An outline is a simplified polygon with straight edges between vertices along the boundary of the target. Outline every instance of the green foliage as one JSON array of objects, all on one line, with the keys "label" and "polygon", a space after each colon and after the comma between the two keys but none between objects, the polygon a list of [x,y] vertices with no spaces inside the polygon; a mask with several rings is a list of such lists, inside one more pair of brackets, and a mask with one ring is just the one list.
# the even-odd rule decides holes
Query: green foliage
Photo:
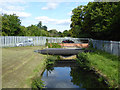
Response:
[{"label": "green foliage", "polygon": [[35,25],[30,25],[32,26],[28,26],[27,29],[27,35],[30,36],[48,36],[48,32],[40,28],[39,28]]},{"label": "green foliage", "polygon": [[38,77],[39,78],[35,78],[32,83],[31,85],[32,89],[40,89],[45,88],[45,86],[44,81],[40,80],[42,79]]},{"label": "green foliage", "polygon": [[72,14],[71,20],[72,22],[70,26],[71,26],[70,35],[71,33],[72,37],[88,37],[96,39],[111,40],[120,40],[120,35],[119,35],[120,33],[119,28],[118,30],[120,23],[120,2],[90,2],[85,6],[79,6],[76,8],[72,10],[73,16]]},{"label": "green foliage", "polygon": [[10,15],[4,14],[2,17],[2,33],[3,35],[12,36],[14,35],[15,36],[20,34],[21,32],[20,25],[21,23],[19,18],[17,17],[19,16],[14,15],[16,14]]},{"label": "green foliage", "polygon": [[[93,69],[93,68],[106,79],[109,83],[111,87],[118,87],[118,83],[120,86],[120,83],[118,81],[118,62],[119,64],[118,57],[114,55],[111,55],[111,54],[98,50],[94,51],[96,52],[88,53],[81,53],[78,55],[78,59],[77,59],[81,66],[85,67],[85,66],[89,69]],[[100,78],[99,80],[101,80]]]},{"label": "green foliage", "polygon": [[46,43],[45,46],[48,46],[48,39],[46,39]]},{"label": "green foliage", "polygon": [[89,48],[93,48],[93,44],[91,40],[89,42]]},{"label": "green foliage", "polygon": [[47,36],[53,37],[57,37],[70,36],[69,32],[66,30],[65,31],[64,33],[63,33],[59,31],[59,32],[55,29],[53,29],[49,31],[47,31],[47,26],[43,25],[45,26],[42,26],[42,21],[41,21],[36,25],[32,25],[31,23],[31,25],[27,27],[23,26],[21,26],[21,21],[18,16],[14,15],[16,14],[10,15],[4,14],[2,17],[1,15],[2,19],[2,35],[5,36],[45,36],[49,37]]},{"label": "green foliage", "polygon": [[49,36],[54,37],[58,37],[59,36],[59,32],[55,29],[50,30],[47,32],[49,32]]},{"label": "green foliage", "polygon": [[63,33],[59,31],[58,33],[59,37],[63,37]]},{"label": "green foliage", "polygon": [[60,47],[62,46],[57,43],[48,43],[47,46],[48,44],[48,48],[62,48]]},{"label": "green foliage", "polygon": [[89,69],[89,62],[87,58],[88,58],[86,54],[87,53],[82,53],[78,54],[78,59],[77,60],[79,63],[81,67]]},{"label": "green foliage", "polygon": [[66,37],[70,37],[70,32],[66,30],[63,31],[63,36]]},{"label": "green foliage", "polygon": [[2,35],[5,36],[49,36],[49,32],[47,30],[47,26],[43,25],[45,26],[42,26],[42,22],[41,21],[36,25],[31,25],[27,27],[21,26],[21,22],[18,16],[14,15],[16,14],[10,15],[4,14],[2,17]]},{"label": "green foliage", "polygon": [[42,27],[42,21],[40,21],[37,25],[37,27],[41,29]]},{"label": "green foliage", "polygon": [[42,30],[43,28],[46,32],[47,30],[47,26],[42,26]]},{"label": "green foliage", "polygon": [[50,64],[54,64],[55,60],[57,60],[57,57],[53,56],[48,56],[47,59],[46,63],[47,65]]},{"label": "green foliage", "polygon": [[48,56],[47,59],[46,64],[46,68],[49,72],[50,71],[54,70],[53,66],[55,62],[57,59],[57,57],[55,56]]}]

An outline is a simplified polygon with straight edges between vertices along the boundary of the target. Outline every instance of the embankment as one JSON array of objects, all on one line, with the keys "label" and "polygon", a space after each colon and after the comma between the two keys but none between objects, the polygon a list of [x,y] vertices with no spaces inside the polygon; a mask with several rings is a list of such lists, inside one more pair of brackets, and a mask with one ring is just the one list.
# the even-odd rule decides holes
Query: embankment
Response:
[{"label": "embankment", "polygon": [[119,58],[117,56],[113,55],[110,54],[99,50],[91,49],[95,51],[94,52],[86,53],[80,53],[78,56],[77,61],[79,62],[80,66],[84,68],[84,69],[93,70],[95,71],[95,73],[99,74],[100,78],[99,80],[102,81],[102,80],[106,81],[106,82],[110,87],[114,88],[118,88],[118,87],[120,84],[119,80],[118,79],[119,74],[118,69],[118,64],[120,61],[120,60],[118,60]]}]

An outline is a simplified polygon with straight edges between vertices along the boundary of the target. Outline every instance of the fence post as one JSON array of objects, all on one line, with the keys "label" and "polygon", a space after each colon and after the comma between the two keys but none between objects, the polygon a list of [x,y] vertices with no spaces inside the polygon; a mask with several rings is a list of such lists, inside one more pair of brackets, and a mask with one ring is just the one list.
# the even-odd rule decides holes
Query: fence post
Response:
[{"label": "fence post", "polygon": [[110,50],[111,48],[111,52],[113,55],[113,43],[114,42],[110,41],[111,45]]},{"label": "fence post", "polygon": [[120,56],[120,42],[118,40],[118,56]]}]

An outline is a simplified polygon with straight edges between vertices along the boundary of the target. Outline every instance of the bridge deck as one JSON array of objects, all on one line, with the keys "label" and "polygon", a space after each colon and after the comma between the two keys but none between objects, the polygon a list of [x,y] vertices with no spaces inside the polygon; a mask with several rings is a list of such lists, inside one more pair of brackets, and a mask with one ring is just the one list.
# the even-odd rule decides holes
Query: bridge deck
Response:
[{"label": "bridge deck", "polygon": [[55,55],[61,55],[65,56],[76,55],[81,52],[85,52],[84,51],[82,48],[76,49],[72,49],[58,48],[46,48],[48,49],[38,50],[37,52],[42,54]]}]

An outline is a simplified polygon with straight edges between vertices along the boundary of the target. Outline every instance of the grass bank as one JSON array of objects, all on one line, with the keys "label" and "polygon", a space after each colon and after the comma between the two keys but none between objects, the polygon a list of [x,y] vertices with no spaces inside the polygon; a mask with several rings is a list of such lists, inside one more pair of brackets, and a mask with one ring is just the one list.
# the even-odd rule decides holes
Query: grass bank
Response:
[{"label": "grass bank", "polygon": [[46,47],[40,46],[29,46],[27,47],[18,47],[6,48],[2,48],[2,88],[29,88],[31,87],[32,79],[38,75],[40,75],[44,69],[45,67],[44,63],[46,62],[46,56],[38,53],[35,53],[34,50],[36,50],[41,49]]},{"label": "grass bank", "polygon": [[112,55],[103,51],[99,50],[97,50],[92,48],[90,49],[94,50],[94,52],[86,53],[81,53],[78,55],[78,59],[77,59],[79,63],[81,66],[82,67],[85,69],[91,70],[95,70],[95,72],[99,74],[101,76],[103,76],[99,78],[100,81],[104,80],[111,86],[109,87],[115,88],[119,86],[120,84],[118,77],[119,76],[118,67],[119,67],[118,64],[120,62],[119,57],[118,57],[114,55]]}]

